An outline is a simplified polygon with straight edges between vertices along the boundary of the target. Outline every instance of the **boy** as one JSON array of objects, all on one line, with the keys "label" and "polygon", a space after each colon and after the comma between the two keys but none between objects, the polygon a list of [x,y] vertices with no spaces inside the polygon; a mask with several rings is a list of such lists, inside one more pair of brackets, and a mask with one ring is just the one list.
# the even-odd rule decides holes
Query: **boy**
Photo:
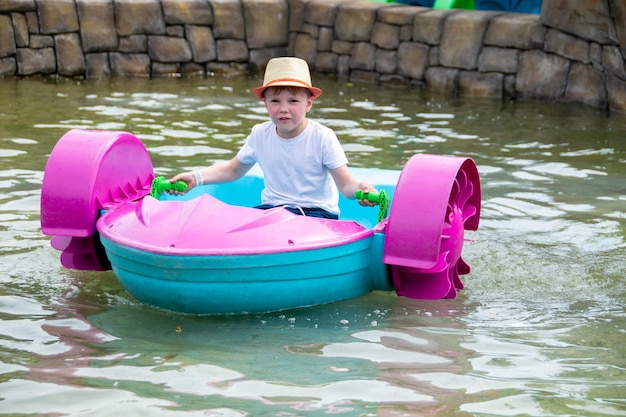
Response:
[{"label": "boy", "polygon": [[[338,190],[347,198],[354,199],[355,191],[376,192],[374,187],[355,178],[347,167],[347,159],[334,131],[306,117],[306,113],[311,110],[314,100],[322,94],[322,89],[312,86],[308,64],[304,60],[292,57],[283,57],[270,60],[267,65],[263,85],[254,89],[254,94],[264,102],[271,120],[254,126],[244,145],[233,159],[199,170],[175,175],[170,181],[182,180],[187,183],[189,189],[197,185],[228,182],[241,178],[255,163],[259,164],[264,173],[265,188],[262,192],[262,205],[257,207],[263,209],[281,206],[297,214],[335,219],[339,217]],[[375,205],[367,200],[359,200],[359,205],[370,206]]]}]

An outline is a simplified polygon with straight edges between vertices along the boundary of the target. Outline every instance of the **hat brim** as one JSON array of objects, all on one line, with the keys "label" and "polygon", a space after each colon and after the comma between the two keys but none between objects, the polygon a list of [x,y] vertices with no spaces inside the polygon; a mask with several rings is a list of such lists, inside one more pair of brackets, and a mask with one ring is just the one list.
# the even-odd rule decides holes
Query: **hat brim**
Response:
[{"label": "hat brim", "polygon": [[303,83],[296,80],[288,80],[290,81],[282,80],[278,80],[267,84],[253,89],[253,93],[261,100],[265,99],[263,95],[265,90],[271,87],[295,87],[304,88],[310,91],[312,97],[315,99],[319,97],[322,94],[323,90],[319,88],[307,85]]}]

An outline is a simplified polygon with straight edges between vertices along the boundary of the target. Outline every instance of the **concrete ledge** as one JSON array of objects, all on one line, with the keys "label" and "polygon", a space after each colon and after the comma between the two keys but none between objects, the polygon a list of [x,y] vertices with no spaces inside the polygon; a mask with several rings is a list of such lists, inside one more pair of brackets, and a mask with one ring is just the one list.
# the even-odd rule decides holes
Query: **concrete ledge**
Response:
[{"label": "concrete ledge", "polygon": [[99,78],[115,76],[144,77],[204,76],[217,74],[261,72],[271,57],[293,54],[307,60],[314,72],[332,74],[354,81],[405,87],[414,86],[451,94],[583,103],[598,108],[626,114],[626,2],[611,0],[568,0],[543,0],[542,15],[479,11],[445,10],[359,0],[0,0],[0,77],[41,75],[82,78]]}]

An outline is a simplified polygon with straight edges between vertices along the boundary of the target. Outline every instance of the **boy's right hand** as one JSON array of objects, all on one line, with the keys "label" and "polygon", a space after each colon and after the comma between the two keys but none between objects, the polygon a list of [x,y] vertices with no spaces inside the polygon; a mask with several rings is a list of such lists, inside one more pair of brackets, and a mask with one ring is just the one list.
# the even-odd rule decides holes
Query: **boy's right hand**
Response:
[{"label": "boy's right hand", "polygon": [[183,194],[187,192],[196,185],[194,177],[191,172],[183,172],[169,179],[169,182],[174,183],[177,181],[181,181],[186,183],[187,187],[185,191],[179,191],[174,189],[166,191],[170,194],[178,195],[179,194]]}]

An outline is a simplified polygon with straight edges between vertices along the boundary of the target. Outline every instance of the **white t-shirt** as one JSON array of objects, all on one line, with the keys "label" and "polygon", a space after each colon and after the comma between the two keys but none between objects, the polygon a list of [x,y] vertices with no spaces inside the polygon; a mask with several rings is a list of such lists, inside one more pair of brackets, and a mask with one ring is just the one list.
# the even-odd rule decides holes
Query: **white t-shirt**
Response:
[{"label": "white t-shirt", "polygon": [[308,125],[302,133],[292,139],[285,139],[278,136],[275,125],[270,121],[254,126],[244,145],[237,154],[238,160],[244,164],[259,164],[264,173],[265,188],[261,193],[262,204],[293,206],[291,207],[318,207],[339,215],[338,198],[338,191],[329,171],[347,164],[347,158],[334,132],[318,122],[308,119]]}]

